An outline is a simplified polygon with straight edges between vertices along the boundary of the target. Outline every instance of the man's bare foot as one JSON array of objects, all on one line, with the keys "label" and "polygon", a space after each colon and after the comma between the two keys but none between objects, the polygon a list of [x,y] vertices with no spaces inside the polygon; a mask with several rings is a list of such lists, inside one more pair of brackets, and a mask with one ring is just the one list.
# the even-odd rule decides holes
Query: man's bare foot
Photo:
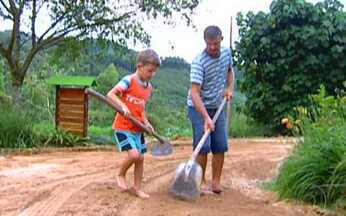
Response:
[{"label": "man's bare foot", "polygon": [[212,188],[212,192],[216,194],[221,194],[222,192],[222,190],[221,185],[217,184],[219,185],[215,184],[213,184],[211,190]]},{"label": "man's bare foot", "polygon": [[125,177],[117,175],[119,176],[116,177],[116,181],[118,186],[121,190],[122,191],[127,191],[129,189],[127,185]]},{"label": "man's bare foot", "polygon": [[150,198],[150,195],[146,193],[141,190],[138,190],[134,189],[134,194],[138,197],[142,199],[146,199]]},{"label": "man's bare foot", "polygon": [[211,189],[210,186],[209,186],[206,184],[202,184],[200,188],[201,194],[202,195],[214,194],[213,193]]}]

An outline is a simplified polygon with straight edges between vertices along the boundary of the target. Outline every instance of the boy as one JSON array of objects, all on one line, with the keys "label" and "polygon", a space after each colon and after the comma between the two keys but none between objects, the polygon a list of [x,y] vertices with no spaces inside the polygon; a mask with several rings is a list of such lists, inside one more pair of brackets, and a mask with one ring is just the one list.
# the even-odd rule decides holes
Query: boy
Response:
[{"label": "boy", "polygon": [[149,198],[148,194],[141,190],[141,184],[143,173],[144,153],[147,151],[144,138],[143,130],[126,118],[126,116],[131,115],[141,121],[154,133],[154,129],[147,119],[145,112],[145,105],[152,93],[152,87],[149,82],[155,74],[161,63],[158,55],[152,48],[139,52],[137,59],[136,71],[132,74],[124,77],[121,81],[110,90],[107,95],[111,100],[122,107],[124,115],[117,113],[113,123],[113,128],[115,132],[115,138],[120,151],[127,151],[127,156],[123,161],[116,179],[117,184],[122,191],[128,191],[130,188],[126,181],[126,173],[131,166],[134,165],[134,186],[132,189],[137,197],[144,198]]}]

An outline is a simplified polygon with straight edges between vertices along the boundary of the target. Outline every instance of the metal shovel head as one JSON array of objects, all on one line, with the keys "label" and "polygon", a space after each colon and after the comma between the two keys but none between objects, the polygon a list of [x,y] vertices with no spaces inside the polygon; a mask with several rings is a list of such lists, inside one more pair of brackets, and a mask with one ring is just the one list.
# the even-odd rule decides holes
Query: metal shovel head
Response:
[{"label": "metal shovel head", "polygon": [[165,143],[158,143],[154,145],[151,151],[151,154],[154,156],[166,156],[172,154],[173,150],[173,148],[171,144],[167,142],[163,142]]},{"label": "metal shovel head", "polygon": [[178,166],[174,180],[170,190],[170,193],[175,197],[179,199],[186,200],[194,200],[200,197],[201,192],[200,189],[202,177],[202,169],[200,165],[194,161],[189,160],[187,163],[183,163]]}]

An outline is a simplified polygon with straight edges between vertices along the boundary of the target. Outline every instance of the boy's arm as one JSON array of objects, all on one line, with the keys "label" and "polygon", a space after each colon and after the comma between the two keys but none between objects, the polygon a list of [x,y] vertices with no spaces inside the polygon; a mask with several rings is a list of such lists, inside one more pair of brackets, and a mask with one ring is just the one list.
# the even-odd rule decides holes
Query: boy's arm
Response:
[{"label": "boy's arm", "polygon": [[123,112],[125,116],[129,115],[130,113],[129,109],[128,108],[125,103],[122,102],[119,97],[121,95],[127,90],[128,86],[124,85],[123,84],[121,80],[117,85],[112,88],[107,94],[107,97],[112,101],[122,107]]},{"label": "boy's arm", "polygon": [[142,114],[142,118],[144,122],[144,123],[149,129],[151,133],[155,132],[155,130],[151,124],[148,119],[145,110]]}]

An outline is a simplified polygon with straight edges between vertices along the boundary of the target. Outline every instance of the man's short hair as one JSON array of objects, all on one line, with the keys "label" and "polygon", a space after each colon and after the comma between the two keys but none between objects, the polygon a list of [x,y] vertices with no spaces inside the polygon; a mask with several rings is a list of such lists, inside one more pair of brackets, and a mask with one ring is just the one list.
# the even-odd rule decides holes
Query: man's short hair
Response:
[{"label": "man's short hair", "polygon": [[222,37],[222,33],[221,29],[217,26],[215,26],[211,25],[211,26],[206,27],[204,31],[204,38],[205,40],[210,39],[215,39],[220,38]]},{"label": "man's short hair", "polygon": [[137,64],[140,63],[144,65],[147,64],[152,64],[158,67],[161,65],[161,61],[159,55],[152,49],[147,49],[140,52],[139,53],[137,57]]}]

